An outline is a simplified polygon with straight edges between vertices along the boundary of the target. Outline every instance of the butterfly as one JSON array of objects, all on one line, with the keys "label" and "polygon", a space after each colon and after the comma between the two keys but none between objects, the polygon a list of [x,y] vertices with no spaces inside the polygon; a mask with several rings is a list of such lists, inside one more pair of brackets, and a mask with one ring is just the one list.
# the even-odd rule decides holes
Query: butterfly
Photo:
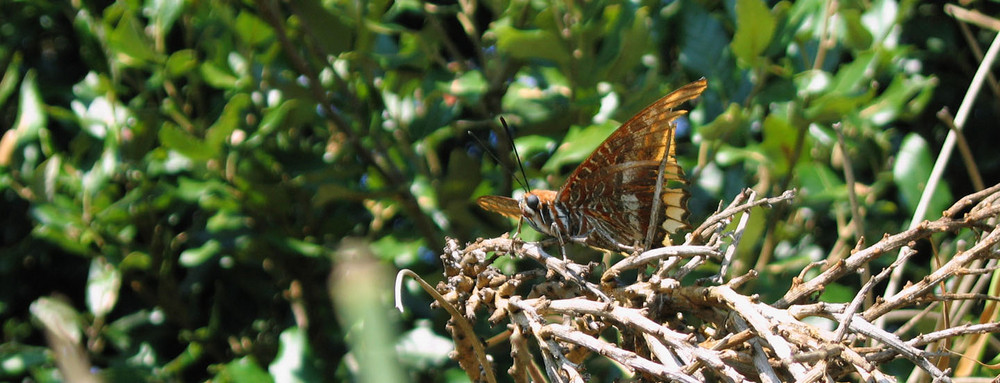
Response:
[{"label": "butterfly", "polygon": [[[683,103],[697,98],[707,87],[707,79],[701,78],[674,91],[648,106],[617,129],[584,161],[574,171],[558,191],[537,189],[525,192],[519,199],[499,196],[481,196],[476,201],[481,208],[512,218],[523,219],[536,230],[559,239],[563,244],[567,241],[579,243],[602,250],[630,252],[652,248],[654,243],[669,242],[668,235],[688,226],[686,222],[688,194],[682,168],[677,163],[675,156],[675,134],[678,118],[688,112],[676,108]],[[659,207],[654,211],[655,200],[659,196]]]}]

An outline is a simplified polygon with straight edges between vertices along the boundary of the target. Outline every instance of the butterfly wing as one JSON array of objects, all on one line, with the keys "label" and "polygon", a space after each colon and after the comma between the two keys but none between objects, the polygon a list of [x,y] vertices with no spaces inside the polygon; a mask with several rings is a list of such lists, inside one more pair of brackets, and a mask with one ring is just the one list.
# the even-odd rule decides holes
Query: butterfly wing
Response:
[{"label": "butterfly wing", "polygon": [[681,188],[686,184],[682,169],[676,164],[674,135],[676,128],[676,119],[688,111],[675,109],[683,103],[699,96],[707,88],[707,81],[703,78],[680,88],[650,105],[613,132],[571,175],[556,198],[564,205],[576,207],[583,219],[587,219],[595,232],[588,240],[592,246],[616,250],[620,245],[631,246],[644,243],[650,224],[651,212],[662,162],[664,167],[660,206],[662,210],[654,224],[661,227],[654,231],[658,241],[668,233],[685,227],[687,190]]},{"label": "butterfly wing", "polygon": [[501,214],[509,218],[521,219],[521,211],[517,200],[507,197],[487,195],[486,196],[482,196],[477,199],[477,205],[486,210]]}]

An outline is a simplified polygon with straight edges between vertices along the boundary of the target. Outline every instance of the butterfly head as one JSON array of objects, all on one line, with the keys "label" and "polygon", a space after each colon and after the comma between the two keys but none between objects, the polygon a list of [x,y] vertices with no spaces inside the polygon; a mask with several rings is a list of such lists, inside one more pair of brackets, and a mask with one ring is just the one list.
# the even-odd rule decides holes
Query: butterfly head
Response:
[{"label": "butterfly head", "polygon": [[556,236],[558,233],[553,233],[552,226],[553,222],[559,219],[563,219],[559,211],[554,205],[556,198],[556,192],[551,190],[541,190],[537,189],[524,193],[518,201],[522,217],[536,230],[549,235]]}]

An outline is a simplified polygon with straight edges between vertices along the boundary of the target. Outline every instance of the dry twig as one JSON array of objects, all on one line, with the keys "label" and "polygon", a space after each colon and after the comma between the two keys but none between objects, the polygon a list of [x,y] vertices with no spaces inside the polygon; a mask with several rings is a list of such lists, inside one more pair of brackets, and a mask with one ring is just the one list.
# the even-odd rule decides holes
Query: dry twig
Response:
[{"label": "dry twig", "polygon": [[[995,267],[981,268],[982,261],[997,258],[1000,229],[994,224],[1000,212],[1000,184],[960,200],[939,220],[923,222],[914,229],[891,235],[833,264],[807,282],[799,278],[777,303],[769,304],[737,290],[742,283],[755,277],[754,272],[727,280],[723,274],[702,281],[712,285],[685,286],[680,280],[694,267],[704,267],[707,260],[729,259],[745,227],[745,218],[753,206],[766,206],[791,200],[793,193],[758,201],[750,192],[742,194],[729,206],[709,218],[689,236],[684,245],[656,249],[622,259],[601,272],[595,264],[584,265],[548,255],[540,245],[502,237],[478,241],[463,248],[450,239],[443,255],[446,279],[436,286],[443,307],[454,307],[454,322],[473,321],[485,312],[499,334],[508,331],[514,365],[508,370],[517,381],[542,380],[541,371],[553,382],[581,382],[587,380],[587,358],[608,357],[646,380],[760,382],[841,380],[849,376],[866,381],[889,382],[896,380],[882,371],[882,364],[902,356],[937,381],[948,382],[951,370],[936,366],[938,352],[927,352],[917,348],[932,342],[1000,331],[997,323],[963,324],[907,339],[908,331],[894,333],[876,326],[873,321],[892,312],[917,309],[943,301],[952,302],[994,300],[993,296],[975,291],[958,293],[934,291],[941,283],[968,275],[994,272]],[[978,242],[953,256],[941,267],[860,313],[858,303],[916,250],[910,250],[866,284],[852,304],[800,303],[822,291],[824,286],[869,267],[872,261],[934,234],[965,230],[981,231]],[[535,261],[541,268],[507,276],[490,264],[495,256],[510,255]],[[455,356],[473,380],[492,375],[481,370],[489,363],[472,363],[481,357],[462,356],[461,348]],[[468,334],[457,327],[449,326],[456,343],[473,352]],[[818,325],[810,317],[822,317],[841,323],[838,331]],[[742,213],[741,225],[728,225]],[[481,334],[472,343],[491,336]],[[864,347],[871,340],[876,346]]]}]

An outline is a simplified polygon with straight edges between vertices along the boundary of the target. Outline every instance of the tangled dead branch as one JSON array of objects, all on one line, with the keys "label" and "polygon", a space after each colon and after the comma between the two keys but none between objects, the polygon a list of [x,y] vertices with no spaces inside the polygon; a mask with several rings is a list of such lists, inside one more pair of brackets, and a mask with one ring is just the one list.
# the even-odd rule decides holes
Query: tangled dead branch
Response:
[{"label": "tangled dead branch", "polygon": [[[897,380],[883,371],[885,362],[904,357],[937,381],[949,382],[951,369],[940,363],[941,354],[919,348],[928,344],[1000,331],[1000,323],[952,323],[944,329],[906,339],[906,326],[895,333],[873,325],[874,320],[895,311],[934,307],[936,303],[997,300],[987,293],[944,291],[964,277],[985,278],[996,272],[1000,231],[996,223],[1000,210],[1000,184],[960,200],[938,220],[925,222],[917,228],[886,237],[821,270],[819,274],[807,281],[797,278],[781,299],[771,304],[760,302],[756,295],[738,292],[741,285],[756,276],[755,271],[726,280],[726,270],[742,235],[751,208],[790,201],[794,193],[758,200],[749,190],[695,229],[682,245],[660,248],[624,258],[612,265],[581,264],[545,253],[541,245],[504,237],[477,241],[463,248],[450,238],[442,256],[446,278],[433,289],[438,302],[452,314],[448,329],[456,342],[454,357],[474,381],[495,381],[495,372],[482,340],[489,334],[474,334],[472,323],[485,314],[496,330],[490,345],[509,341],[512,364],[507,371],[517,381],[586,382],[588,361],[600,357],[613,360],[643,380],[692,382],[705,381],[807,382],[852,377],[866,381],[893,382]],[[943,265],[888,299],[881,299],[862,311],[859,304],[895,267],[913,257],[915,249],[900,253],[896,262],[867,281],[851,304],[806,301],[821,292],[824,287],[846,276],[858,274],[873,261],[939,232],[956,234],[962,230],[974,230],[980,239],[972,246],[951,256]],[[533,260],[539,267],[507,275],[492,265],[492,261],[503,254]],[[720,266],[718,274],[689,286],[679,282],[694,269],[708,265],[710,259]],[[825,328],[815,317],[830,319]]]}]

